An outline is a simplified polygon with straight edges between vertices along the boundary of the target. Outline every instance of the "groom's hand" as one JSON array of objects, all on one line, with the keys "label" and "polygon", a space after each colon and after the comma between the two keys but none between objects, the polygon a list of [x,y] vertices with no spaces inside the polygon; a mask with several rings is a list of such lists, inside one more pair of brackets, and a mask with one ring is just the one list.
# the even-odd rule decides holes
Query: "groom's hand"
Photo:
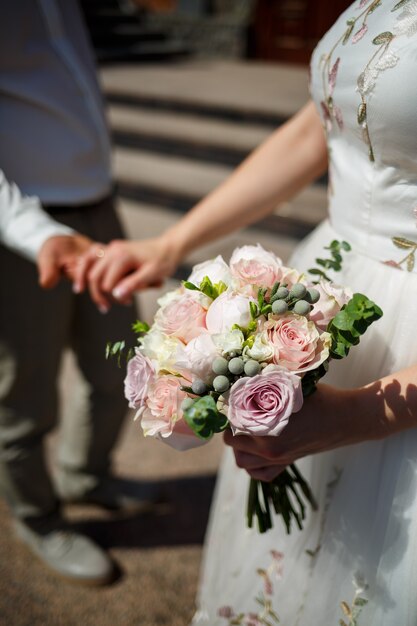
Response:
[{"label": "groom's hand", "polygon": [[39,276],[39,283],[43,288],[48,289],[54,287],[63,275],[73,280],[76,267],[79,257],[89,249],[92,244],[91,240],[81,235],[77,234],[68,236],[56,236],[48,238],[42,246],[38,255],[37,263]]}]

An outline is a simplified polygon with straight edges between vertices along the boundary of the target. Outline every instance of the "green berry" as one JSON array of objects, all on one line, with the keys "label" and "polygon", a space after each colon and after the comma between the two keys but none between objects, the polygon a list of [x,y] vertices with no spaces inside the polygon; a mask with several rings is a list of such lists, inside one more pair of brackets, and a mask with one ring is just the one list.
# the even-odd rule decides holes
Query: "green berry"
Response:
[{"label": "green berry", "polygon": [[249,360],[245,363],[244,368],[245,375],[251,377],[255,376],[260,373],[261,368],[260,363],[255,360]]},{"label": "green berry", "polygon": [[235,351],[233,351],[229,353],[230,358],[235,358],[237,356],[237,352]]},{"label": "green berry", "polygon": [[279,299],[285,299],[287,298],[289,294],[289,290],[285,287],[279,287],[276,293],[276,298]]},{"label": "green berry", "polygon": [[294,284],[290,291],[290,296],[294,298],[300,299],[304,298],[307,292],[307,288],[303,284],[299,283],[295,283],[297,284]]},{"label": "green berry", "polygon": [[216,357],[213,362],[212,364],[212,368],[213,372],[217,375],[226,375],[228,372],[228,362],[225,358],[221,357]]},{"label": "green berry", "polygon": [[187,397],[182,401],[181,406],[181,407],[184,413],[187,409],[188,409],[194,404],[194,400],[191,398]]},{"label": "green berry", "polygon": [[296,314],[305,316],[306,315],[310,312],[311,308],[310,304],[304,300],[300,300],[295,303],[293,310]]},{"label": "green berry", "polygon": [[235,357],[230,360],[228,364],[228,368],[230,372],[234,375],[241,375],[244,369],[244,363],[242,359],[238,357]]},{"label": "green berry", "polygon": [[207,391],[207,386],[202,380],[198,379],[195,379],[191,385],[193,393],[197,395],[204,395]]},{"label": "green berry", "polygon": [[285,314],[288,310],[288,304],[283,300],[276,300],[272,305],[272,312],[276,315],[280,315]]},{"label": "green berry", "polygon": [[223,375],[219,375],[214,378],[213,385],[214,389],[219,393],[223,393],[227,391],[229,389],[230,385],[229,379],[225,376]]},{"label": "green berry", "polygon": [[311,288],[307,290],[306,299],[310,304],[314,304],[317,303],[320,298],[320,294],[318,290],[314,288]]}]

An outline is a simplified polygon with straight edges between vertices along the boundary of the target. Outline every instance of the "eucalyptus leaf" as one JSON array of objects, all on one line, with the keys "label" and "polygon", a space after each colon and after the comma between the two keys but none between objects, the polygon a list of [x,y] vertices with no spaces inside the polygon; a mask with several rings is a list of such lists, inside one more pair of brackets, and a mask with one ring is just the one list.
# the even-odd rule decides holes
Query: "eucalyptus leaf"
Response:
[{"label": "eucalyptus leaf", "polygon": [[212,396],[208,395],[196,400],[193,405],[184,411],[184,419],[188,425],[199,438],[208,440],[216,433],[221,432],[226,429],[228,425],[228,421],[226,416],[218,410],[216,402]]}]

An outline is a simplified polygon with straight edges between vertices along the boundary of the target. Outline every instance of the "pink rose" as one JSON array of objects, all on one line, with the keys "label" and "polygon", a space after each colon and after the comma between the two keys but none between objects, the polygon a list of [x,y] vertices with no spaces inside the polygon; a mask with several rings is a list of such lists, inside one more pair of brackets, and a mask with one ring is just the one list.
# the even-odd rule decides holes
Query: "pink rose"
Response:
[{"label": "pink rose", "polygon": [[178,450],[186,450],[203,444],[204,440],[198,438],[188,426],[183,418],[183,412],[181,408],[181,403],[188,395],[180,389],[181,385],[189,385],[188,381],[172,375],[163,375],[156,379],[149,387],[146,405],[138,411],[136,418],[141,418],[141,425],[145,435],[159,438]]},{"label": "pink rose", "polygon": [[230,391],[228,402],[228,418],[234,434],[240,433],[259,436],[277,436],[286,426],[291,415],[301,409],[303,402],[301,379],[294,374],[276,366],[268,366],[262,374],[252,377],[244,377],[235,382]]},{"label": "pink rose", "polygon": [[314,323],[303,316],[291,313],[278,317],[270,316],[269,320],[264,324],[263,328],[267,333],[268,339],[274,350],[273,362],[297,373],[302,373],[316,368],[328,358],[331,339],[329,333],[319,333]]},{"label": "pink rose", "polygon": [[206,327],[206,317],[207,311],[203,304],[204,296],[200,298],[200,294],[196,294],[188,292],[178,294],[174,297],[167,299],[167,302],[158,311],[155,317],[155,326],[164,333],[169,336],[175,336],[185,343],[187,343],[193,338],[200,334]]},{"label": "pink rose", "polygon": [[312,311],[309,316],[319,329],[326,330],[329,323],[341,309],[344,304],[347,304],[353,295],[352,291],[348,288],[341,287],[332,282],[322,280],[314,287],[320,292],[320,298],[314,306]]},{"label": "pink rose", "polygon": [[207,312],[206,322],[207,328],[211,334],[225,333],[231,330],[234,324],[246,328],[251,320],[250,307],[250,303],[253,299],[232,291],[226,291],[214,300]]},{"label": "pink rose", "polygon": [[258,243],[255,247],[250,245],[237,248],[233,253],[230,262],[232,274],[240,286],[249,285],[271,288],[279,278],[279,272],[282,264],[281,260],[272,253],[265,250]]},{"label": "pink rose", "polygon": [[133,358],[129,360],[127,367],[127,375],[124,382],[125,397],[129,402],[129,407],[134,408],[138,408],[144,405],[148,392],[149,385],[153,382],[155,374],[151,361],[136,348],[136,353]]}]

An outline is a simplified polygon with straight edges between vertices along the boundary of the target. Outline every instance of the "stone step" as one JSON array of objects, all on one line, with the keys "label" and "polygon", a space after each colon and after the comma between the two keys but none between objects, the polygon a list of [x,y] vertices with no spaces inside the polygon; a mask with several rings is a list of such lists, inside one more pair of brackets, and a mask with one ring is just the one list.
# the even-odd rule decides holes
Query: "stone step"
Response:
[{"label": "stone step", "polygon": [[121,65],[102,68],[100,75],[104,91],[111,102],[126,103],[140,105],[167,104],[167,108],[189,112],[198,111],[206,115],[238,120],[256,122],[276,125],[286,119],[303,106],[308,99],[308,70],[301,67],[294,67],[283,64],[268,64],[259,62],[188,60],[184,62],[158,66],[147,64],[136,66]]},{"label": "stone step", "polygon": [[[164,206],[179,213],[187,211],[204,196],[225,180],[233,169],[227,167],[196,162],[183,158],[163,156],[144,151],[116,148],[114,152],[114,169],[119,191],[122,197],[151,205]],[[311,185],[295,198],[277,208],[275,212],[258,223],[258,228],[275,234],[279,233],[299,239],[309,233],[326,214],[326,191],[321,185]]]},{"label": "stone step", "polygon": [[128,45],[130,44],[117,43],[113,46],[109,45],[95,47],[95,55],[98,63],[102,64],[137,63],[156,61],[165,61],[184,57],[190,55],[190,49],[182,40],[170,39],[159,41],[146,41]]},{"label": "stone step", "polygon": [[108,117],[114,142],[121,146],[203,160],[234,166],[238,164],[269,135],[273,127],[269,128],[265,125],[247,124],[232,121],[216,120],[197,115],[155,110],[119,105],[113,105],[108,108]]}]

